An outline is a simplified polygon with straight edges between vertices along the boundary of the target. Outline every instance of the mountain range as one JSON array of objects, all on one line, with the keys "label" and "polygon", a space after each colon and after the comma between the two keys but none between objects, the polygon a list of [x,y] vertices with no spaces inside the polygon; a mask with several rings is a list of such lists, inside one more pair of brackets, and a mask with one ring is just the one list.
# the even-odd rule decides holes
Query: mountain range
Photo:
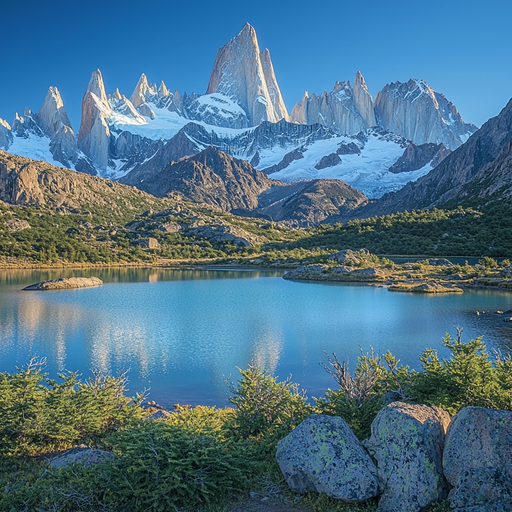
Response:
[{"label": "mountain range", "polygon": [[93,71],[83,97],[81,122],[77,135],[73,130],[57,87],[50,87],[40,110],[36,114],[26,107],[21,116],[17,114],[12,124],[0,119],[0,148],[14,154],[42,160],[78,171],[138,186],[169,163],[199,153],[211,145],[237,159],[246,160],[273,179],[289,183],[303,180],[326,179],[342,180],[372,199],[378,198],[424,176],[452,151],[468,140],[478,127],[463,121],[455,106],[422,80],[412,79],[405,83],[396,82],[386,85],[373,100],[361,73],[357,72],[353,86],[349,81],[337,82],[330,93],[314,94],[305,93],[289,114],[283,100],[268,49],[261,50],[253,27],[247,23],[239,34],[218,50],[205,95],[171,92],[163,81],[157,87],[142,74],[131,95],[126,97],[118,89],[107,95],[100,70]]}]

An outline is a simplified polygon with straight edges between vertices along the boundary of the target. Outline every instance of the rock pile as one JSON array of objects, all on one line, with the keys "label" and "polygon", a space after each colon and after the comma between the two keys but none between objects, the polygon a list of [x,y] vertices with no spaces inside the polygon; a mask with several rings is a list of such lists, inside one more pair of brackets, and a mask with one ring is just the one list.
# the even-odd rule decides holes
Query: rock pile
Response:
[{"label": "rock pile", "polygon": [[349,503],[358,502],[380,495],[378,512],[419,511],[447,498],[454,512],[512,511],[512,412],[469,407],[463,409],[450,421],[449,414],[440,408],[394,402],[381,409],[371,426],[371,437],[360,443],[342,418],[319,415],[311,415],[290,434],[279,442],[276,458],[287,482],[293,490],[303,493],[315,491]]}]

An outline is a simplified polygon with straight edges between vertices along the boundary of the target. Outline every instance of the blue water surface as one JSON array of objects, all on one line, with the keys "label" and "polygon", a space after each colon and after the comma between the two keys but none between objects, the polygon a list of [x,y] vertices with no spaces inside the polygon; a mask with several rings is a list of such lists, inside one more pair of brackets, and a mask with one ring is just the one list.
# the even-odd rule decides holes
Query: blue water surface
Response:
[{"label": "blue water surface", "polygon": [[[418,357],[425,348],[436,348],[445,357],[442,339],[446,332],[456,336],[455,326],[463,327],[465,339],[483,335],[489,348],[508,353],[512,348],[512,324],[492,312],[512,309],[512,293],[484,290],[467,291],[461,295],[424,295],[390,292],[384,288],[333,283],[293,282],[282,279],[282,271],[128,269],[110,269],[87,271],[0,271],[0,371],[11,371],[26,364],[32,355],[46,358],[46,370],[52,377],[65,370],[79,371],[85,378],[91,376],[91,368],[114,374],[128,369],[131,393],[150,388],[150,398],[167,407],[176,403],[225,406],[228,402],[225,378],[238,379],[237,367],[244,368],[253,361],[281,378],[289,376],[312,396],[322,396],[325,389],[336,385],[319,363],[325,360],[324,351],[337,353],[339,359],[348,358],[353,365],[362,348],[383,353],[389,350],[404,363],[416,369],[420,367]],[[48,292],[20,291],[25,286],[41,280],[71,275],[81,276],[96,275],[105,281],[104,287]]]}]

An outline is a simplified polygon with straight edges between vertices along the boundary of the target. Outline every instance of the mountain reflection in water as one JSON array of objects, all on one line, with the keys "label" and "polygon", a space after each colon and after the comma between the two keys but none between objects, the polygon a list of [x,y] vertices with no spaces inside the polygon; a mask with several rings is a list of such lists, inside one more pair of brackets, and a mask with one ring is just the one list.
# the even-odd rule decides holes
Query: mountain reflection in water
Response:
[{"label": "mountain reflection in water", "polygon": [[[407,364],[418,369],[418,356],[426,347],[438,348],[443,356],[442,337],[447,332],[454,334],[454,326],[463,326],[465,339],[484,334],[488,347],[511,351],[512,326],[491,314],[476,316],[475,311],[505,311],[512,308],[512,294],[499,291],[467,291],[462,295],[424,296],[392,293],[382,288],[329,283],[292,282],[281,279],[282,271],[130,269],[89,269],[81,271],[0,271],[0,371],[11,371],[27,362],[33,354],[47,358],[46,370],[52,377],[62,370],[80,371],[86,379],[93,368],[112,374],[129,369],[130,393],[150,388],[150,398],[169,407],[174,403],[225,405],[227,389],[223,377],[238,378],[237,367],[244,368],[252,361],[284,379],[289,375],[314,397],[336,384],[318,364],[324,357],[323,351],[334,352],[342,359],[348,357],[353,365],[359,354],[359,346],[366,350],[373,346],[379,353],[389,350]],[[103,287],[49,292],[20,292],[21,288],[38,281],[73,276],[98,276],[106,282]]]}]

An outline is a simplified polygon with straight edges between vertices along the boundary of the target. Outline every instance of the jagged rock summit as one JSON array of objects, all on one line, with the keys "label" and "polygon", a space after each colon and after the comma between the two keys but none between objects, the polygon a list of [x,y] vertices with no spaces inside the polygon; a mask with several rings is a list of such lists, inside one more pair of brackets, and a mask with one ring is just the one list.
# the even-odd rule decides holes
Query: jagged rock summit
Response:
[{"label": "jagged rock summit", "polygon": [[372,127],[377,124],[374,112],[373,99],[367,88],[365,81],[360,71],[357,71],[353,88],[349,81],[336,82],[332,92],[325,92],[318,96],[314,94],[310,97],[307,90],[301,101],[292,109],[291,121],[302,124],[310,124],[319,123],[326,127],[331,129],[340,134],[355,134],[361,131]]},{"label": "jagged rock summit", "polygon": [[447,100],[444,95],[433,90],[424,80],[411,79],[405,83],[397,82],[386,85],[377,95],[375,102],[375,112],[378,124],[385,129],[402,136],[418,144],[431,143],[442,143],[448,148],[452,150],[456,149],[470,137],[477,129],[475,125],[464,122],[460,114],[453,103]]},{"label": "jagged rock summit", "polygon": [[219,93],[237,102],[247,114],[249,126],[255,126],[264,121],[276,122],[283,118],[288,119],[288,114],[276,79],[268,48],[260,52],[255,30],[250,24],[246,23],[240,33],[219,49],[213,68],[206,94]]},{"label": "jagged rock summit", "polygon": [[82,101],[82,108],[81,125],[78,134],[78,146],[84,153],[90,157],[94,166],[103,170],[107,169],[109,157],[109,149],[110,131],[107,119],[112,115],[112,110],[108,101],[101,72],[99,69],[93,72]]}]

